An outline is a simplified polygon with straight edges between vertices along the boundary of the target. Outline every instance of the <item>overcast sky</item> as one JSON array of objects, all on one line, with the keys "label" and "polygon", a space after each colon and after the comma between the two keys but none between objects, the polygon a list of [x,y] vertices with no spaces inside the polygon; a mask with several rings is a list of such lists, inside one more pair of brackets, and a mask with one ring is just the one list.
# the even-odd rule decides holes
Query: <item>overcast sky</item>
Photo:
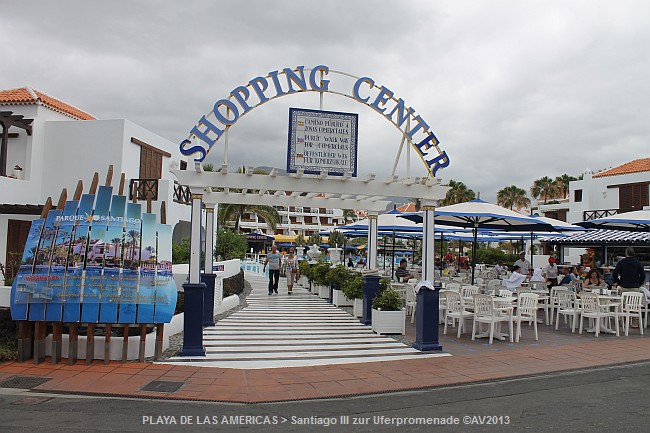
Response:
[{"label": "overcast sky", "polygon": [[[370,76],[414,108],[431,127],[451,159],[450,166],[437,174],[444,181],[459,180],[492,202],[500,188],[514,184],[528,191],[535,178],[565,174],[578,175],[588,168],[595,171],[650,155],[650,1],[520,1],[345,0],[167,1],[60,1],[4,2],[0,14],[0,89],[29,86],[81,108],[101,119],[125,118],[177,143],[184,139],[197,121],[234,88],[271,71],[287,67],[324,65],[357,76]],[[288,107],[318,108],[318,94],[309,93],[279,98],[248,113],[230,131],[230,164],[286,166]],[[379,114],[359,103],[334,95],[326,95],[324,109],[359,113],[359,174],[390,175],[401,137],[400,132]],[[421,160],[412,158],[411,175],[427,175]],[[207,159],[220,165],[223,154],[217,145]],[[398,173],[406,174],[403,160]]]}]

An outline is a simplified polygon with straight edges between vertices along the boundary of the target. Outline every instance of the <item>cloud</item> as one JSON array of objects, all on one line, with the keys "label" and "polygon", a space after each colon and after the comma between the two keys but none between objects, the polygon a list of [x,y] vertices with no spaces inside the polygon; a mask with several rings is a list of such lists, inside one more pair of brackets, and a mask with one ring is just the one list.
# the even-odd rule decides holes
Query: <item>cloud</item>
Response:
[{"label": "cloud", "polygon": [[[377,83],[389,87],[427,120],[453,162],[438,174],[445,180],[460,180],[492,201],[500,188],[513,184],[528,190],[534,179],[566,173],[577,175],[587,168],[598,170],[648,155],[648,92],[650,29],[647,25],[650,5],[642,1],[607,2],[603,1],[465,1],[461,2],[403,1],[331,1],[327,2],[265,1],[221,2],[188,0],[182,3],[134,1],[92,2],[77,1],[9,3],[3,6],[0,25],[3,63],[2,88],[30,85],[103,118],[126,118],[172,140],[181,141],[200,117],[235,87],[255,77],[283,67],[327,65],[336,70],[373,77]],[[318,108],[317,95],[293,95],[273,101],[247,114],[231,129],[229,163],[283,166],[287,135],[288,107]],[[325,109],[360,113],[360,173],[390,174],[402,135],[373,110],[341,97],[326,95]],[[411,168],[413,175],[425,175],[424,166],[412,153]],[[216,149],[209,158],[220,164],[222,152]],[[404,156],[397,167],[400,175],[407,173]]]}]

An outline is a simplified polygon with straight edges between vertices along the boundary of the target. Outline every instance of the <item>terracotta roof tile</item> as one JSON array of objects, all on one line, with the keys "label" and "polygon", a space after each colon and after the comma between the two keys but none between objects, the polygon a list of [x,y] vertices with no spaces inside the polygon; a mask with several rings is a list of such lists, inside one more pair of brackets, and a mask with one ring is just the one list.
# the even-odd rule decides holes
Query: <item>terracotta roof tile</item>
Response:
[{"label": "terracotta roof tile", "polygon": [[414,203],[408,203],[401,206],[397,207],[396,211],[397,210],[400,212],[406,213],[407,212],[414,212],[416,211],[416,207]]},{"label": "terracotta roof tile", "polygon": [[642,159],[637,159],[618,166],[593,175],[592,177],[595,178],[620,175],[650,171],[650,158],[640,158]]},{"label": "terracotta roof tile", "polygon": [[49,108],[62,113],[79,120],[96,120],[95,117],[77,108],[30,87],[23,87],[23,88],[0,90],[0,105],[7,104],[36,104],[40,103]]}]

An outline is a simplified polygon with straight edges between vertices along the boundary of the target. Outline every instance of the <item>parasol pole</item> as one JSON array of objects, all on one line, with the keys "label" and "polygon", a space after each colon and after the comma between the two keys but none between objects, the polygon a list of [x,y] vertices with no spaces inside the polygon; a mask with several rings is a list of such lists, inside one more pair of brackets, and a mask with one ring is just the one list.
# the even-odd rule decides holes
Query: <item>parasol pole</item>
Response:
[{"label": "parasol pole", "polygon": [[471,284],[474,285],[475,272],[476,262],[476,253],[478,224],[476,222],[473,228],[473,234],[472,255],[472,277]]}]

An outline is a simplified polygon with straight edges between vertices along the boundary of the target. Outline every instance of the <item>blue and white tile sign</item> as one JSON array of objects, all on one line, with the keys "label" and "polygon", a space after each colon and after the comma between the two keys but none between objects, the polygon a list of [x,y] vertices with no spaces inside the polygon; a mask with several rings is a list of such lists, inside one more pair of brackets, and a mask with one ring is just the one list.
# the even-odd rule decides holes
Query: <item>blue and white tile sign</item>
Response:
[{"label": "blue and white tile sign", "polygon": [[289,113],[289,127],[287,161],[287,172],[295,173],[299,168],[308,174],[317,174],[324,170],[330,175],[343,175],[349,172],[354,178],[357,174],[357,160],[358,118],[357,114],[290,108]]},{"label": "blue and white tile sign", "polygon": [[13,320],[40,320],[91,323],[168,323],[172,318],[176,305],[177,289],[171,274],[171,226],[156,223],[156,215],[141,213],[139,204],[127,203],[124,196],[112,194],[112,187],[100,187],[97,195],[85,194],[80,201],[68,201],[63,211],[57,210],[50,211],[46,220],[35,220],[32,224],[25,247],[19,271],[12,285],[11,310]]}]

